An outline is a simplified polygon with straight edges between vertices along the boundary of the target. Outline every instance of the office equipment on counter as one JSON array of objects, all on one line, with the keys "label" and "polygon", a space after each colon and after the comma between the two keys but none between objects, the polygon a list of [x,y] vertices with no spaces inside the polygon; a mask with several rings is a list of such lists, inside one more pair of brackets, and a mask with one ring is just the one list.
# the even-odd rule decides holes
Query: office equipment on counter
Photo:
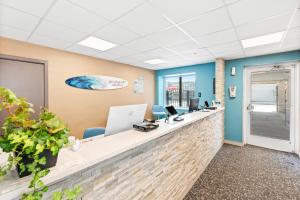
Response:
[{"label": "office equipment on counter", "polygon": [[208,101],[205,101],[205,106],[206,108],[210,106],[209,105]]},{"label": "office equipment on counter", "polygon": [[[166,107],[165,107],[168,113],[166,120],[167,121],[168,121],[170,116],[178,115],[178,113],[174,107],[175,106],[168,106]],[[173,117],[173,121],[178,121],[176,122],[182,121],[185,119],[179,116],[178,116],[174,118]]]},{"label": "office equipment on counter", "polygon": [[211,110],[216,110],[218,108],[216,107],[207,107],[204,109]]},{"label": "office equipment on counter", "polygon": [[216,106],[216,104],[215,100],[212,100],[212,105],[211,103],[212,107],[214,107]]},{"label": "office equipment on counter", "polygon": [[172,120],[175,121],[179,122],[184,120],[185,119],[179,116],[176,117]]},{"label": "office equipment on counter", "polygon": [[107,124],[105,131],[105,136],[110,135],[121,132],[127,130],[132,129],[133,125],[136,124],[142,123],[144,120],[145,115],[147,106],[147,104],[139,104],[135,105],[119,106],[110,107],[110,109]]},{"label": "office equipment on counter", "polygon": [[218,108],[215,106],[209,106],[209,105],[208,101],[205,101],[205,105],[204,109],[211,110],[215,110]]},{"label": "office equipment on counter", "polygon": [[144,122],[136,124],[133,125],[133,128],[139,131],[146,132],[148,132],[155,129],[159,127],[159,124],[147,121],[144,121]]},{"label": "office equipment on counter", "polygon": [[171,116],[175,115],[179,114],[178,113],[174,107],[175,106],[168,106],[166,107],[165,107],[167,111]]},{"label": "office equipment on counter", "polygon": [[199,109],[199,98],[190,98],[189,108],[189,112],[198,111]]}]

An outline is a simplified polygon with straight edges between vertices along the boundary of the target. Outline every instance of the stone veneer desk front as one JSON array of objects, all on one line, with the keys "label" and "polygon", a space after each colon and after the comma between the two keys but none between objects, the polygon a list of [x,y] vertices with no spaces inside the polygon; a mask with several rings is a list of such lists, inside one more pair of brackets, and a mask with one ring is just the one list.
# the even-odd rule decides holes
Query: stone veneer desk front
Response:
[{"label": "stone veneer desk front", "polygon": [[[182,199],[186,194],[216,154],[223,144],[224,136],[224,108],[208,112],[197,112],[184,115],[184,121],[173,124],[166,124],[160,121],[160,127],[153,131],[146,133],[131,130],[106,137],[96,137],[84,140],[79,150],[74,152],[66,148],[62,150],[59,154],[57,165],[53,168],[48,176],[43,179],[49,187],[49,191],[43,196],[46,199],[50,198],[50,194],[54,191],[78,185],[82,187],[83,191],[82,195],[83,199],[118,199],[123,200],[130,199],[157,199],[161,200],[166,199]],[[18,179],[15,171],[0,181],[0,199],[18,199],[22,193],[28,191],[27,186],[29,177]]]}]

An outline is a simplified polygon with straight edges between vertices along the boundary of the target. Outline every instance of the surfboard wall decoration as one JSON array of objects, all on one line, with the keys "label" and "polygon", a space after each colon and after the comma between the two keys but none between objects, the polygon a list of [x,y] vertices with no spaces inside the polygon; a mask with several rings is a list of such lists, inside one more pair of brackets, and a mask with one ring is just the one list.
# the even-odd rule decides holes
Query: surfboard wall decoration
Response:
[{"label": "surfboard wall decoration", "polygon": [[72,87],[83,89],[94,90],[110,90],[122,88],[126,87],[128,85],[128,81],[115,77],[107,76],[89,75],[86,75],[82,76],[78,76],[70,78],[65,81],[66,84]]}]

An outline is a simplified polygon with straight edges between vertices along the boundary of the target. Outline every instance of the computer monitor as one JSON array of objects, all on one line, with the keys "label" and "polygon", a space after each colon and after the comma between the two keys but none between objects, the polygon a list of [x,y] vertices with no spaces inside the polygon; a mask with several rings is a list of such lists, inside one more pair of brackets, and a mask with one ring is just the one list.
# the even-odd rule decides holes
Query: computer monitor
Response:
[{"label": "computer monitor", "polygon": [[175,106],[170,105],[172,106],[169,106],[165,107],[167,111],[169,114],[169,115],[173,116],[171,115],[177,115],[178,114],[175,108],[173,107]]},{"label": "computer monitor", "polygon": [[190,99],[189,108],[189,112],[191,112],[199,110],[199,98],[192,98]]},{"label": "computer monitor", "polygon": [[208,101],[205,101],[205,107],[209,107],[209,105]]},{"label": "computer monitor", "polygon": [[147,106],[147,104],[140,104],[136,105],[118,106],[110,107],[110,109],[108,119],[105,131],[105,136],[115,134],[124,131],[132,129],[134,124],[142,123],[144,120],[145,115]]}]

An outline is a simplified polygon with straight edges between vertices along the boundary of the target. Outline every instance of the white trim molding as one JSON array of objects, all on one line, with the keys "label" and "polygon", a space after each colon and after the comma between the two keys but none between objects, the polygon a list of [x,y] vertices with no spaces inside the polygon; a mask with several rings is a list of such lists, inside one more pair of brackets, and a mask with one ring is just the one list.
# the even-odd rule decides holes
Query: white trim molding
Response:
[{"label": "white trim molding", "polygon": [[249,66],[245,66],[244,70],[243,85],[243,144],[251,144],[277,150],[290,152],[294,152],[300,156],[300,138],[299,125],[300,121],[299,116],[300,103],[299,94],[300,87],[299,89],[300,70],[299,72],[300,63],[294,62],[288,62],[280,64],[291,70],[291,90],[293,91],[291,94],[291,120],[290,137],[290,141],[285,141],[276,139],[266,138],[258,136],[250,136],[250,130],[249,115],[247,109],[247,105],[249,104],[250,86],[249,82],[250,78],[250,71],[263,71],[268,70],[274,65]]},{"label": "white trim molding", "polygon": [[228,144],[242,147],[243,146],[244,146],[243,142],[240,142],[228,140],[224,140],[224,144]]}]

